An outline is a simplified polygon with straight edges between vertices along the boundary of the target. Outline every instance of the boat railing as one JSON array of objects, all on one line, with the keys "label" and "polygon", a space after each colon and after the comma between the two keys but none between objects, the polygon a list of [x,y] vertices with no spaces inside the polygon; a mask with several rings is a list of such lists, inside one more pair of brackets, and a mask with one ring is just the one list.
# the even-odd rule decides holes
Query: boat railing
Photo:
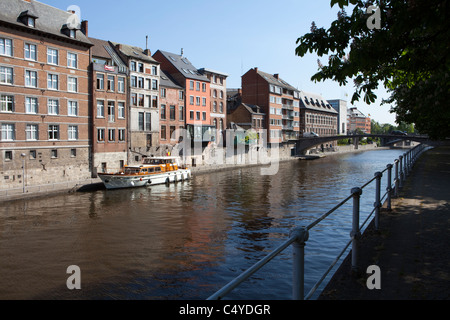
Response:
[{"label": "boat railing", "polygon": [[[386,210],[391,210],[391,197],[398,197],[398,191],[403,185],[405,179],[417,159],[422,152],[427,149],[424,144],[420,144],[406,152],[393,162],[395,164],[388,164],[384,170],[375,173],[373,178],[360,187],[356,187],[351,189],[350,195],[307,226],[302,226],[294,228],[290,233],[289,238],[282,243],[270,253],[256,263],[208,298],[208,300],[218,300],[222,299],[235,288],[241,284],[274,258],[291,245],[293,246],[293,258],[292,295],[293,300],[307,300],[311,298],[350,246],[351,244],[351,265],[352,271],[359,271],[359,260],[358,243],[361,237],[361,233],[371,217],[374,215],[374,228],[379,231],[379,214],[385,200]],[[309,237],[309,231],[350,200],[353,202],[352,223],[351,228],[350,239],[332,262],[318,281],[312,287],[309,292],[305,295],[305,267],[305,246]],[[373,209],[362,223],[360,223],[360,200],[363,189],[375,181],[375,200]],[[385,194],[381,195],[381,179],[386,172],[387,185]],[[392,181],[393,169],[395,177]]]}]

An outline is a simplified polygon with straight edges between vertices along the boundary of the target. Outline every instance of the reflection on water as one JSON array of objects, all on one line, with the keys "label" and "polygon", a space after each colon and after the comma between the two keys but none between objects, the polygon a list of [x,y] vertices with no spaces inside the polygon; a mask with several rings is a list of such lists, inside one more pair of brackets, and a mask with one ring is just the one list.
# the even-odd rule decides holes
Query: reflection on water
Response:
[{"label": "reflection on water", "polygon": [[[381,150],[329,157],[313,161],[291,161],[281,163],[278,174],[271,176],[261,176],[258,167],[231,170],[195,176],[192,180],[168,186],[161,185],[144,188],[100,191],[52,196],[47,198],[3,203],[0,209],[0,299],[205,299],[267,254],[285,239],[293,227],[310,223],[350,194],[350,189],[361,185],[373,177],[374,171],[381,171],[404,151],[397,150]],[[349,238],[351,215],[350,203],[312,229],[306,248],[306,285],[310,287],[317,281]],[[290,247],[245,283],[230,294],[229,299],[291,299],[291,252]],[[66,268],[71,265],[78,265],[81,270],[81,290],[68,291]],[[369,185],[365,191],[371,198],[362,201],[362,208],[369,212],[373,207],[374,197]]]}]

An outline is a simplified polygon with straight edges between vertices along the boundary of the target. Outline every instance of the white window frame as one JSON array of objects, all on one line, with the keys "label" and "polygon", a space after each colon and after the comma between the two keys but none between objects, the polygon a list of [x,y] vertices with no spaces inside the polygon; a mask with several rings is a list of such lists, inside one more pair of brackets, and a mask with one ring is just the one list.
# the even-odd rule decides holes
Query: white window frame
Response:
[{"label": "white window frame", "polygon": [[24,46],[24,56],[25,60],[36,61],[37,61],[38,57],[37,50],[37,45],[30,43],[25,43]]},{"label": "white window frame", "polygon": [[47,89],[52,90],[58,90],[59,86],[59,75],[55,74],[50,74],[50,72],[47,76]]},{"label": "white window frame", "polygon": [[6,112],[10,113],[14,112],[14,96],[5,94],[1,94],[0,97],[0,112]]},{"label": "white window frame", "polygon": [[12,39],[4,38],[0,38],[0,55],[3,56],[7,56],[12,57],[13,55],[13,41]]},{"label": "white window frame", "polygon": [[26,97],[25,100],[25,112],[28,114],[37,114],[38,112],[38,99],[35,97]]},{"label": "white window frame", "polygon": [[104,118],[105,114],[105,101],[103,100],[97,100],[97,118]]},{"label": "white window frame", "polygon": [[123,102],[119,102],[117,103],[118,109],[118,118],[121,119],[125,119],[125,103]]},{"label": "white window frame", "polygon": [[48,99],[47,103],[48,109],[48,114],[51,115],[59,115],[59,100],[57,99]]},{"label": "white window frame", "polygon": [[28,87],[37,88],[38,82],[38,75],[37,71],[30,70],[26,70],[25,73],[25,86]]},{"label": "white window frame", "polygon": [[14,82],[14,69],[10,67],[0,66],[0,84],[5,84],[12,85]]},{"label": "white window frame", "polygon": [[75,141],[73,140],[78,140],[78,126],[76,125],[69,125],[68,128],[68,140]]},{"label": "white window frame", "polygon": [[74,77],[68,77],[67,84],[67,91],[72,92],[78,92],[78,78]]},{"label": "white window frame", "polygon": [[9,123],[2,123],[1,126],[1,141],[14,141],[15,139],[15,124]]},{"label": "white window frame", "polygon": [[58,65],[59,61],[59,52],[57,49],[51,48],[47,48],[47,63],[51,65]]},{"label": "white window frame", "polygon": [[[78,65],[78,55],[76,53],[68,52],[67,55],[67,66],[68,68],[77,69]],[[74,55],[74,60],[73,58]]]},{"label": "white window frame", "polygon": [[29,141],[35,141],[39,140],[39,132],[38,125],[36,124],[27,124],[26,127],[26,140]]},{"label": "white window frame", "polygon": [[[60,130],[59,125],[49,124],[48,127],[48,140],[50,141],[54,141],[59,140],[60,136],[59,132]],[[52,138],[49,136],[52,135]],[[56,137],[55,139],[55,135],[56,133]]]},{"label": "white window frame", "polygon": [[68,116],[78,116],[78,101],[70,100],[67,103],[67,110]]}]

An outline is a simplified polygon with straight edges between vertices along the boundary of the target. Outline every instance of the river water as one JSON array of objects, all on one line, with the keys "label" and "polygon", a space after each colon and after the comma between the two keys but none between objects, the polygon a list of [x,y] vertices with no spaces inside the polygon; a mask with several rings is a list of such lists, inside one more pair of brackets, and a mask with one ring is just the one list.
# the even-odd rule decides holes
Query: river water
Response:
[{"label": "river water", "polygon": [[[191,180],[167,186],[163,185],[144,188],[82,192],[2,203],[0,209],[0,299],[152,299],[156,300],[205,299],[262,258],[288,238],[290,230],[295,227],[309,224],[349,195],[351,189],[362,185],[405,151],[392,149],[335,155],[312,161],[281,161],[277,175],[262,176],[258,166],[197,175]],[[349,239],[351,224],[351,201],[312,229],[306,246],[305,283],[307,292],[322,275]],[[228,299],[291,299],[292,283],[292,248],[289,248],[228,295]],[[361,222],[373,208],[375,182],[364,189],[361,201]],[[68,290],[66,283],[68,278],[67,267],[77,265],[81,271],[81,290]],[[385,190],[386,173],[382,180],[382,194]]]}]

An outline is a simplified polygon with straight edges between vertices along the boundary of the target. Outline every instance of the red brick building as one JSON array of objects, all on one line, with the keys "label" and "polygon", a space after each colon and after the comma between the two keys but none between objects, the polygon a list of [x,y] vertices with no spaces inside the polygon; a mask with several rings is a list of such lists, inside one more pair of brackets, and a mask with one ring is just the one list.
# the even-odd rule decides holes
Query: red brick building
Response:
[{"label": "red brick building", "polygon": [[185,118],[186,128],[190,133],[193,140],[205,142],[210,141],[215,132],[215,127],[211,126],[210,105],[210,80],[199,72],[185,56],[159,50],[154,53],[153,57],[161,64],[161,69],[173,78],[180,86],[184,88],[185,94]]},{"label": "red brick building", "polygon": [[347,113],[348,119],[348,128],[349,132],[354,132],[358,129],[365,133],[370,134],[371,132],[371,121],[370,117],[367,117],[360,111],[355,107],[348,109],[348,115]]},{"label": "red brick building", "polygon": [[68,22],[73,13],[60,10],[33,0],[10,0],[0,2],[0,124],[1,128],[0,143],[0,167],[2,187],[8,188],[90,178],[89,165],[89,68],[90,60],[89,51],[92,44],[83,32],[87,29],[87,21],[75,26]]},{"label": "red brick building", "polygon": [[256,68],[248,70],[242,77],[242,102],[247,104],[258,105],[266,115],[265,120],[265,127],[267,130],[267,135],[268,143],[279,143],[298,138],[299,132],[300,113],[299,112],[300,91],[290,85],[276,74],[272,75],[261,71]]},{"label": "red brick building", "polygon": [[91,137],[92,153],[92,169],[93,173],[100,172],[115,171],[121,169],[127,162],[128,136],[127,123],[128,119],[127,104],[127,93],[128,83],[127,78],[128,68],[115,53],[112,44],[107,41],[93,38],[89,38],[94,45],[91,50],[92,61],[91,66],[92,77],[91,78],[91,91],[92,95],[91,99],[92,129]]}]

